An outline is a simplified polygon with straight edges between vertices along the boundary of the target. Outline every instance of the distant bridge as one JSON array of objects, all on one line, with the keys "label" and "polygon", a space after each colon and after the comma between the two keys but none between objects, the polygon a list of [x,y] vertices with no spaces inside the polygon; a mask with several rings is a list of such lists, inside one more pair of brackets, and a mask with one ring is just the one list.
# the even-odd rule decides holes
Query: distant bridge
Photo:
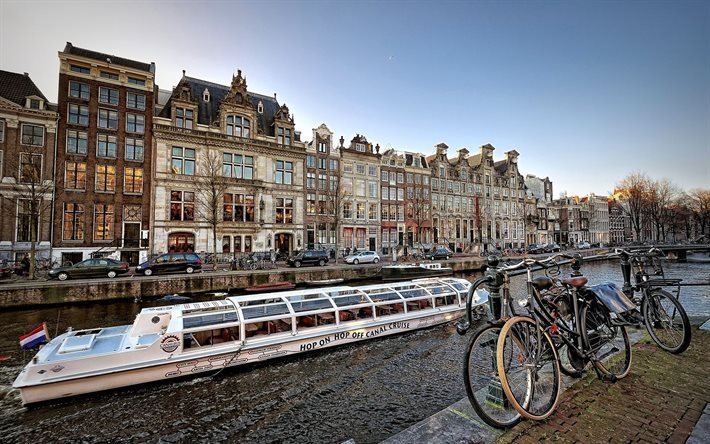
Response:
[{"label": "distant bridge", "polygon": [[663,251],[667,255],[673,257],[673,256],[680,262],[687,262],[688,252],[710,252],[710,244],[691,244],[689,245],[654,245],[654,247],[658,248]]}]

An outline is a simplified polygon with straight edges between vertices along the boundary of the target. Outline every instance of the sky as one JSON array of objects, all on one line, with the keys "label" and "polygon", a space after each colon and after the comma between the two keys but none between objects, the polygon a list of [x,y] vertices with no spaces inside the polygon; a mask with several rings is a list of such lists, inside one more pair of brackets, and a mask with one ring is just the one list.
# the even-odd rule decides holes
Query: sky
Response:
[{"label": "sky", "polygon": [[387,148],[432,154],[437,143],[447,143],[452,158],[461,147],[475,153],[487,142],[495,147],[494,159],[503,159],[505,151],[518,150],[521,173],[551,178],[555,195],[608,194],[629,173],[642,172],[655,179],[667,179],[683,189],[710,188],[710,2],[698,0],[554,1],[199,1],[64,1],[0,0],[0,70],[27,72],[52,103],[57,101],[58,54],[69,40],[75,46],[145,62],[155,62],[157,83],[162,90],[175,87],[185,69],[188,75],[228,86],[237,69],[243,70],[250,91],[273,96],[289,106],[303,140],[312,140],[312,130],[324,122],[335,134],[335,140],[364,134],[371,143]]}]

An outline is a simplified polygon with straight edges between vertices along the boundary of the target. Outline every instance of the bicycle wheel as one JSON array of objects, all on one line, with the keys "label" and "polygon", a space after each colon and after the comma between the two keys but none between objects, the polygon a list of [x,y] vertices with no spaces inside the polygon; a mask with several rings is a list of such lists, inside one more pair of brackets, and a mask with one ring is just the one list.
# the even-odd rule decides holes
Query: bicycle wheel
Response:
[{"label": "bicycle wheel", "polygon": [[549,416],[557,406],[561,389],[561,378],[558,358],[555,347],[549,335],[538,327],[534,320],[525,316],[517,316],[508,320],[501,329],[496,351],[497,365],[502,387],[509,401],[522,416],[534,420],[542,420]]},{"label": "bicycle wheel", "polygon": [[642,311],[647,331],[656,344],[664,350],[674,354],[681,353],[687,349],[691,340],[691,329],[688,317],[682,305],[673,295],[666,291],[659,289],[655,289],[645,296],[642,303]]},{"label": "bicycle wheel", "polygon": [[[464,359],[464,380],[468,397],[475,411],[482,420],[493,427],[503,429],[516,425],[523,418],[512,406],[508,401],[502,389],[498,375],[495,355],[497,341],[502,325],[502,321],[494,324],[486,323],[474,331]],[[507,355],[505,359],[511,359]]]},{"label": "bicycle wheel", "polygon": [[625,327],[621,325],[615,325],[611,318],[609,310],[601,304],[595,301],[581,309],[581,330],[584,348],[593,355],[592,362],[599,371],[607,375],[613,375],[617,380],[625,377],[629,372],[632,358],[631,353],[631,345]]}]

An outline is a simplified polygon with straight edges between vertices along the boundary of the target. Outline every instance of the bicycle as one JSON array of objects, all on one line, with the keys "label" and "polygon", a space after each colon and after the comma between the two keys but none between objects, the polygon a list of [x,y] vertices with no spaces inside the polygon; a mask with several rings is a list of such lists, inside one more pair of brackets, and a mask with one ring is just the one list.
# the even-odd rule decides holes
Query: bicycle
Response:
[{"label": "bicycle", "polygon": [[[637,327],[642,322],[654,342],[662,349],[674,354],[679,354],[687,349],[691,341],[691,329],[689,319],[680,301],[680,283],[683,279],[666,279],[663,270],[661,260],[664,256],[663,252],[658,248],[652,247],[647,251],[630,251],[619,247],[607,257],[621,257],[620,264],[624,281],[622,290],[640,309],[642,319],[638,320]],[[675,287],[675,296],[661,287]],[[633,268],[635,283],[631,284],[631,272]],[[640,296],[635,295],[640,292]]]},{"label": "bicycle", "polygon": [[[502,389],[513,408],[525,418],[539,420],[547,418],[556,408],[561,390],[561,370],[558,349],[566,346],[570,364],[575,372],[582,372],[587,363],[591,363],[599,379],[606,382],[615,382],[628,374],[631,364],[631,345],[621,315],[635,308],[634,304],[612,285],[586,287],[588,280],[578,272],[582,257],[556,254],[545,260],[525,259],[516,266],[526,268],[528,277],[527,282],[528,296],[521,304],[529,313],[509,318],[501,329],[496,348],[496,363]],[[574,272],[571,278],[561,280],[562,292],[557,294],[558,300],[545,297],[544,291],[554,287],[554,281],[548,277],[532,279],[532,266],[558,267],[557,258],[572,259]],[[620,351],[621,355],[613,356]]]}]

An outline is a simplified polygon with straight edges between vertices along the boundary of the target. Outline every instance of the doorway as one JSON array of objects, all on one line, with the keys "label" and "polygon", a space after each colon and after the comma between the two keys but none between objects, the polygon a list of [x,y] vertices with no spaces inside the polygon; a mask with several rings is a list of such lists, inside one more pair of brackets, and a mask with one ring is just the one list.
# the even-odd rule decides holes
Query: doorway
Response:
[{"label": "doorway", "polygon": [[274,241],[276,253],[280,255],[284,255],[287,256],[291,254],[291,249],[292,235],[288,233],[277,233],[275,237]]}]

